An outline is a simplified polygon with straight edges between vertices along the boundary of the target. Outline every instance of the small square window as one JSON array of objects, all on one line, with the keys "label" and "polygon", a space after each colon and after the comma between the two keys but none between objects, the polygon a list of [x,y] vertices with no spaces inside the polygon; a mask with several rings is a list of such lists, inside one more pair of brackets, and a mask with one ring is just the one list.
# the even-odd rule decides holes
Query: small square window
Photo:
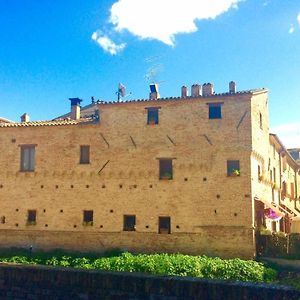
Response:
[{"label": "small square window", "polygon": [[159,217],[159,228],[158,232],[161,234],[170,234],[171,232],[171,218],[169,217]]},{"label": "small square window", "polygon": [[159,159],[159,179],[163,180],[172,180],[173,178],[173,172],[172,159]]},{"label": "small square window", "polygon": [[147,108],[147,124],[150,125],[155,125],[159,123],[159,108]]},{"label": "small square window", "polygon": [[34,171],[35,169],[35,145],[21,145],[21,171],[25,172],[28,171]]},{"label": "small square window", "polygon": [[92,226],[93,224],[93,210],[84,210],[83,213],[83,225],[87,225]]},{"label": "small square window", "polygon": [[36,210],[28,210],[27,217],[27,225],[36,225]]},{"label": "small square window", "polygon": [[123,231],[135,231],[136,221],[136,216],[134,215],[124,215],[123,226]]},{"label": "small square window", "polygon": [[80,148],[80,164],[89,164],[90,162],[90,146],[88,145],[81,145]]},{"label": "small square window", "polygon": [[217,103],[219,104],[213,103],[208,104],[209,106],[209,119],[220,119],[222,118],[221,105],[221,104]]},{"label": "small square window", "polygon": [[230,176],[240,176],[240,164],[239,160],[228,160],[227,163],[227,175]]}]

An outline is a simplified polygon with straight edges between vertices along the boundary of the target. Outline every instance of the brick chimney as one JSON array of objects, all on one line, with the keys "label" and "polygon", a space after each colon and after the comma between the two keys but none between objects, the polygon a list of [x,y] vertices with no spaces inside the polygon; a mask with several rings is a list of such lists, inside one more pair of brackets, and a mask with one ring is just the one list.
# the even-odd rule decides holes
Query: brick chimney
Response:
[{"label": "brick chimney", "polygon": [[211,83],[204,83],[203,86],[203,96],[210,96],[214,94],[214,85]]},{"label": "brick chimney", "polygon": [[236,83],[234,81],[230,81],[229,84],[229,93],[236,93]]},{"label": "brick chimney", "polygon": [[26,113],[25,113],[20,117],[21,119],[22,124],[24,122],[29,122],[30,120],[30,118],[28,114]]},{"label": "brick chimney", "polygon": [[193,97],[197,97],[202,96],[202,86],[198,84],[193,84],[191,88],[192,92],[191,90],[191,96]]},{"label": "brick chimney", "polygon": [[152,83],[154,84],[150,84],[150,92],[149,96],[150,100],[155,100],[161,97],[160,96],[160,95],[158,91],[158,84],[154,83],[156,84]]},{"label": "brick chimney", "polygon": [[186,86],[182,86],[181,89],[181,96],[182,98],[186,98],[188,95],[188,87]]},{"label": "brick chimney", "polygon": [[78,98],[69,98],[69,99],[71,102],[71,119],[76,120],[80,119],[80,103],[82,100]]}]

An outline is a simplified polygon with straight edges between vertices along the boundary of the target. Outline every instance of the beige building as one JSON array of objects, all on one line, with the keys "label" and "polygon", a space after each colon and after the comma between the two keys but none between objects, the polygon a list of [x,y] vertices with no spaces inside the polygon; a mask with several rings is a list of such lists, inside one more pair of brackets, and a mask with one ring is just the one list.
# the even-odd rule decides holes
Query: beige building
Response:
[{"label": "beige building", "polygon": [[0,190],[1,207],[0,224],[0,247],[31,247],[38,249],[52,249],[59,248],[84,251],[102,251],[118,248],[141,252],[175,252],[249,258],[256,254],[255,232],[264,226],[274,231],[289,232],[291,219],[300,214],[299,195],[299,166],[286,150],[276,135],[269,134],[268,93],[265,89],[236,92],[235,83],[231,82],[227,93],[215,94],[213,84],[193,85],[191,96],[187,95],[187,87],[182,87],[180,98],[160,98],[156,86],[152,86],[149,100],[136,100],[124,102],[108,102],[94,101],[81,109],[79,98],[71,98],[71,113],[51,121],[29,121],[29,116],[24,114],[20,123],[0,122],[0,171],[1,175]]}]

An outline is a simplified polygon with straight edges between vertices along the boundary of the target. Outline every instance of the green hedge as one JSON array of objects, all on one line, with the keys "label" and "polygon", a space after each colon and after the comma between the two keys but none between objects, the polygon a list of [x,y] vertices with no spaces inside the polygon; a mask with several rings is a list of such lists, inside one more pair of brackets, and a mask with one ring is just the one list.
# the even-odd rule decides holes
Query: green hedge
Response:
[{"label": "green hedge", "polygon": [[263,264],[255,261],[247,261],[239,259],[232,259],[224,260],[220,258],[212,258],[204,256],[191,256],[179,254],[159,254],[147,255],[143,254],[135,255],[128,253],[124,253],[119,256],[109,257],[76,257],[69,255],[64,255],[48,257],[45,255],[34,254],[30,255],[6,256],[0,257],[0,262],[28,264],[38,264],[69,267],[92,269],[115,271],[140,272],[155,274],[166,275],[189,276],[201,278],[218,279],[234,280],[258,282],[274,282],[277,274],[275,270],[268,268]]}]

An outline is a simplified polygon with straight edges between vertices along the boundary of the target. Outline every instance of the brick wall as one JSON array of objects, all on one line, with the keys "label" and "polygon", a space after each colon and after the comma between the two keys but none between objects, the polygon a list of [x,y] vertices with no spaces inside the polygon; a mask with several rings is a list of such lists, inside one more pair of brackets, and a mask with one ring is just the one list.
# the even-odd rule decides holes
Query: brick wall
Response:
[{"label": "brick wall", "polygon": [[145,300],[151,299],[172,300],[177,300],[181,299],[190,300],[200,299],[219,300],[226,300],[255,299],[266,300],[270,299],[279,300],[287,299],[291,300],[300,298],[300,292],[287,287],[259,284],[235,282],[227,282],[219,280],[207,280],[192,278],[169,276],[171,277],[157,276],[134,273],[127,273],[92,271],[58,268],[45,267],[0,265],[0,299],[41,299],[45,300],[50,299],[87,299],[124,300],[128,299]]}]

